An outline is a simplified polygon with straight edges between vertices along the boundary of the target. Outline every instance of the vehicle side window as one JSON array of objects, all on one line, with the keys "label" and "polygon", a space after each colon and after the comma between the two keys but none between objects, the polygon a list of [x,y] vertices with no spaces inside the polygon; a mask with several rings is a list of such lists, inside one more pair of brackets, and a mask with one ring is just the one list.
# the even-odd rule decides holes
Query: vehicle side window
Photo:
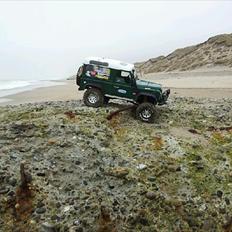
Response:
[{"label": "vehicle side window", "polygon": [[108,80],[110,76],[110,69],[108,68],[96,65],[87,65],[86,68],[86,75],[90,77],[95,77],[101,79]]},{"label": "vehicle side window", "polygon": [[129,72],[123,71],[118,71],[118,73],[116,77],[116,82],[119,83],[124,83],[129,84],[131,80],[131,76]]},{"label": "vehicle side window", "polygon": [[86,65],[86,72],[89,71],[93,71],[93,65]]},{"label": "vehicle side window", "polygon": [[97,78],[106,79],[108,80],[110,76],[110,69],[105,67],[99,66],[94,66],[94,69],[97,73]]}]

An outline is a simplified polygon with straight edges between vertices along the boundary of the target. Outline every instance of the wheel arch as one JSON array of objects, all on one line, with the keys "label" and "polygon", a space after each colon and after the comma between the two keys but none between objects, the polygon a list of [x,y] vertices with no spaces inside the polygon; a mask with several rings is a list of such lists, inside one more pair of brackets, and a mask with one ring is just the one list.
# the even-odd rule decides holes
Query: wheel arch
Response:
[{"label": "wheel arch", "polygon": [[145,102],[149,102],[155,105],[158,103],[158,100],[156,95],[154,94],[142,92],[143,93],[139,93],[139,94],[136,98],[136,102],[140,104],[141,103]]},{"label": "wheel arch", "polygon": [[85,89],[95,88],[101,90],[102,91],[101,85],[95,84],[87,84],[86,86],[85,84]]}]

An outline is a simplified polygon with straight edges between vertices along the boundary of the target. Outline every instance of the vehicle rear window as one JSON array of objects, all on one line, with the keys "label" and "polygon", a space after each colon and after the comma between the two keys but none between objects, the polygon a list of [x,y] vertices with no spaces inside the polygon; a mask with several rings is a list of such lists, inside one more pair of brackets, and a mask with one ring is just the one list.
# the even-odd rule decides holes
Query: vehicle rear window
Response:
[{"label": "vehicle rear window", "polygon": [[93,71],[94,69],[93,65],[86,65],[86,71]]}]

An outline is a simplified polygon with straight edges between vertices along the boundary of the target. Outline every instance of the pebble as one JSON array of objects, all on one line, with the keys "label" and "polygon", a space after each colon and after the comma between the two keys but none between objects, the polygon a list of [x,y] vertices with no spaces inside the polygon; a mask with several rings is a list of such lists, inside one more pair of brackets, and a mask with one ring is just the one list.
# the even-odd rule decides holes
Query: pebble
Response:
[{"label": "pebble", "polygon": [[83,227],[78,227],[74,230],[77,232],[84,232],[84,231]]},{"label": "pebble", "polygon": [[147,179],[149,180],[147,181],[154,182],[156,181],[156,177],[152,176],[149,176]]},{"label": "pebble", "polygon": [[44,172],[37,172],[37,176],[41,177],[45,177],[46,175],[46,173]]},{"label": "pebble", "polygon": [[63,212],[68,212],[71,208],[71,206],[65,206],[63,210]]},{"label": "pebble", "polygon": [[8,193],[9,189],[10,188],[3,188],[1,189],[0,190],[0,194],[4,194]]},{"label": "pebble", "polygon": [[230,201],[228,197],[225,197],[225,201],[227,205],[230,205]]},{"label": "pebble", "polygon": [[46,212],[46,208],[44,207],[40,207],[42,208],[37,208],[36,211],[37,214],[42,214]]},{"label": "pebble", "polygon": [[37,208],[41,208],[45,206],[45,204],[41,201],[40,200],[37,204]]},{"label": "pebble", "polygon": [[15,178],[10,178],[8,183],[12,186],[15,187],[17,183],[17,179]]},{"label": "pebble", "polygon": [[224,193],[220,190],[217,191],[217,196],[220,198],[222,198],[223,194]]},{"label": "pebble", "polygon": [[152,200],[156,198],[157,194],[154,192],[150,191],[145,194],[145,195],[147,199]]},{"label": "pebble", "polygon": [[40,232],[56,232],[57,231],[55,226],[47,222],[43,222],[45,223],[42,223]]},{"label": "pebble", "polygon": [[109,171],[109,175],[111,175],[117,177],[122,178],[128,175],[129,174],[129,170],[126,168],[120,167],[116,167],[118,168],[115,168]]},{"label": "pebble", "polygon": [[139,164],[139,165],[135,167],[139,170],[143,170],[147,168],[147,165],[143,164]]}]

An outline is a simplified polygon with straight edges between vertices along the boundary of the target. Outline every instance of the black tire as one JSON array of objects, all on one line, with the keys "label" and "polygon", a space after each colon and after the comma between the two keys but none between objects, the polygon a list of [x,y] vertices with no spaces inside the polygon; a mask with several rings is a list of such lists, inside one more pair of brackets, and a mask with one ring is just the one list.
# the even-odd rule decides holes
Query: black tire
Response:
[{"label": "black tire", "polygon": [[102,93],[99,89],[93,88],[89,88],[91,89],[87,89],[84,94],[83,99],[85,105],[88,106],[97,108],[98,107],[102,106],[104,102],[104,97]]},{"label": "black tire", "polygon": [[78,70],[76,77],[76,84],[80,86],[81,78],[81,76],[83,72],[83,66],[81,66]]},{"label": "black tire", "polygon": [[108,104],[110,99],[109,97],[104,96],[104,104]]},{"label": "black tire", "polygon": [[155,122],[154,121],[155,112],[155,108],[153,104],[152,103],[144,102],[146,103],[142,103],[139,105],[138,106],[136,110],[136,118],[144,122],[151,123]]}]

